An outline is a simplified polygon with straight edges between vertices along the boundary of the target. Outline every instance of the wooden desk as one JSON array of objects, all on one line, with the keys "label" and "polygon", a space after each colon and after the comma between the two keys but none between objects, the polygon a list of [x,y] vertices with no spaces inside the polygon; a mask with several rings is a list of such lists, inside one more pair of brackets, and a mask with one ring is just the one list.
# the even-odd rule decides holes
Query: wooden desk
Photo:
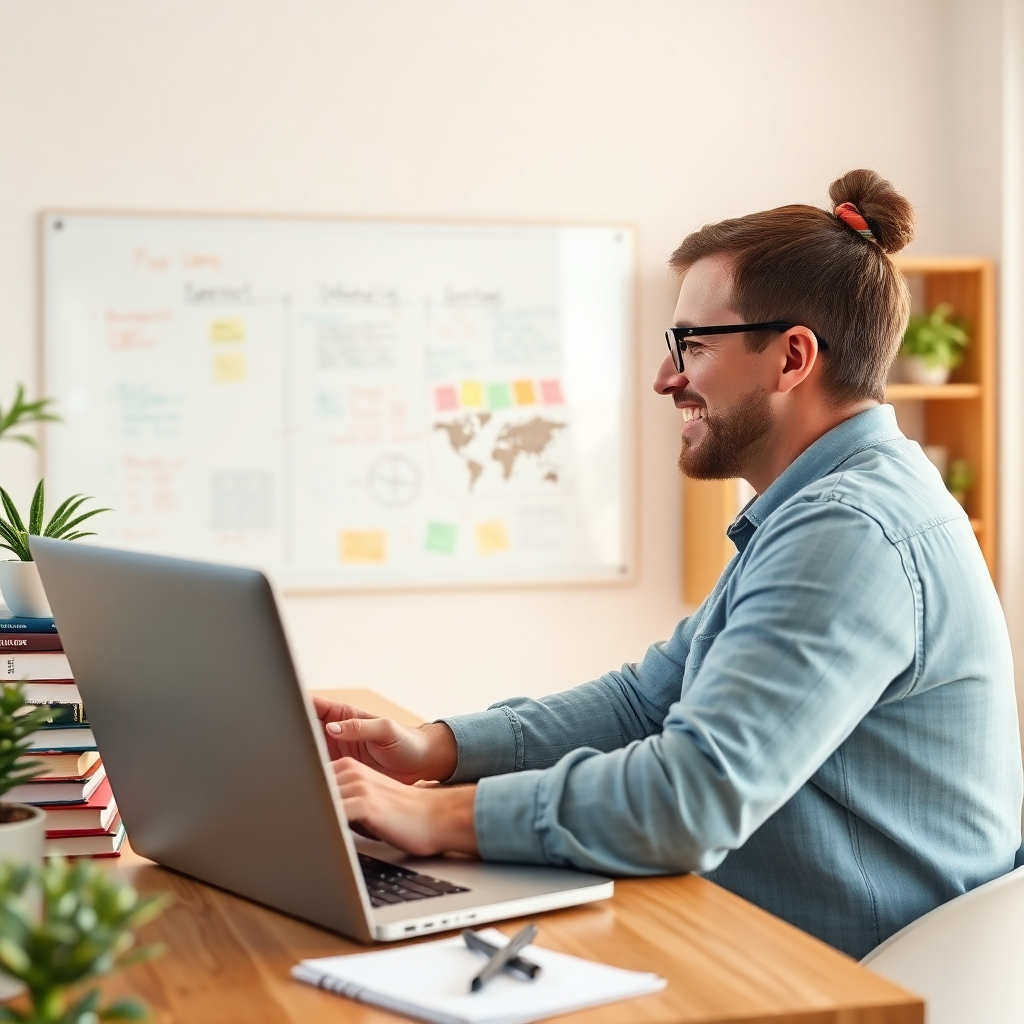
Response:
[{"label": "wooden desk", "polygon": [[[702,878],[682,877],[617,881],[614,899],[541,916],[539,944],[631,969],[654,971],[668,979],[668,987],[660,993],[562,1018],[575,1024],[639,1021],[647,1024],[732,1022],[804,1024],[921,1024],[923,1017],[922,1001],[862,968],[853,960]],[[111,867],[144,892],[171,891],[176,902],[162,917],[142,930],[141,939],[166,943],[165,957],[131,968],[103,984],[109,995],[135,994],[150,1003],[155,1021],[194,1024],[221,1022],[315,1024],[338,1021],[392,1024],[400,1018],[291,981],[288,971],[301,959],[365,950],[363,946],[165,870],[129,851]],[[367,690],[319,691],[415,723],[415,717]],[[522,924],[509,921],[499,926],[509,932]]]}]

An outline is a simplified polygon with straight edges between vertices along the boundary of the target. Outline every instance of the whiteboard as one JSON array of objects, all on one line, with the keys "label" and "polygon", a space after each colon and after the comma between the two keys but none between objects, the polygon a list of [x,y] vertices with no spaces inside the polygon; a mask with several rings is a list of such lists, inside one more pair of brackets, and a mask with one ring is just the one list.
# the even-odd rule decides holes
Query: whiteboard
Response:
[{"label": "whiteboard", "polygon": [[45,453],[48,495],[87,493],[115,510],[93,521],[104,543],[133,549],[259,566],[287,589],[319,589],[629,580],[633,564],[633,234],[628,228],[50,212],[42,216],[44,393],[54,398],[64,423],[46,428]]}]

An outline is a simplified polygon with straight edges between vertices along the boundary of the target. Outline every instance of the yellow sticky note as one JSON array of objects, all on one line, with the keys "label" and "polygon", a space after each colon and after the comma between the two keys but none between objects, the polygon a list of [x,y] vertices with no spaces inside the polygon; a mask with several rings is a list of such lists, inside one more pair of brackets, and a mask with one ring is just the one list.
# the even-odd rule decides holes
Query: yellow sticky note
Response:
[{"label": "yellow sticky note", "polygon": [[340,536],[340,558],[343,563],[384,563],[387,558],[387,531],[376,529],[365,529],[363,530],[342,530]]},{"label": "yellow sticky note", "polygon": [[232,342],[240,342],[245,340],[245,323],[241,318],[211,319],[209,326],[209,335],[211,343]]},{"label": "yellow sticky note", "polygon": [[245,381],[248,377],[246,357],[244,351],[227,351],[215,353],[213,364],[213,374],[215,383],[231,383]]},{"label": "yellow sticky note", "polygon": [[529,405],[536,404],[536,392],[534,384],[532,380],[521,380],[513,382],[513,390],[515,397],[516,405]]},{"label": "yellow sticky note", "polygon": [[490,555],[508,549],[509,543],[506,525],[503,520],[497,519],[476,524],[476,541],[479,552],[483,555]]},{"label": "yellow sticky note", "polygon": [[464,407],[475,408],[482,408],[484,405],[484,388],[482,383],[474,381],[464,381],[461,385],[460,391],[461,405]]}]

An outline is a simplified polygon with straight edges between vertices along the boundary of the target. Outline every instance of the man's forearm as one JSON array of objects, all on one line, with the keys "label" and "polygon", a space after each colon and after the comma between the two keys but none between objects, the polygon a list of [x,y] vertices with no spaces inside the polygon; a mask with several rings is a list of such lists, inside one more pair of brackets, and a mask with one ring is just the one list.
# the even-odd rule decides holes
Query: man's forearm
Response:
[{"label": "man's forearm", "polygon": [[435,789],[430,791],[432,817],[435,830],[437,850],[477,855],[479,851],[476,837],[474,816],[476,784]]}]

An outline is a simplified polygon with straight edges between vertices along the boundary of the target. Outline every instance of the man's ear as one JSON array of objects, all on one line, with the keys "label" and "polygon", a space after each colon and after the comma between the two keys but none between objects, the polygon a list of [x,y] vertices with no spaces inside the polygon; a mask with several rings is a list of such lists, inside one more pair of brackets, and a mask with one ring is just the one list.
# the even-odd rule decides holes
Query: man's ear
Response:
[{"label": "man's ear", "polygon": [[783,353],[784,361],[777,388],[779,393],[787,393],[800,384],[808,377],[816,363],[818,356],[818,345],[814,334],[806,327],[796,326],[787,330],[783,337]]}]

